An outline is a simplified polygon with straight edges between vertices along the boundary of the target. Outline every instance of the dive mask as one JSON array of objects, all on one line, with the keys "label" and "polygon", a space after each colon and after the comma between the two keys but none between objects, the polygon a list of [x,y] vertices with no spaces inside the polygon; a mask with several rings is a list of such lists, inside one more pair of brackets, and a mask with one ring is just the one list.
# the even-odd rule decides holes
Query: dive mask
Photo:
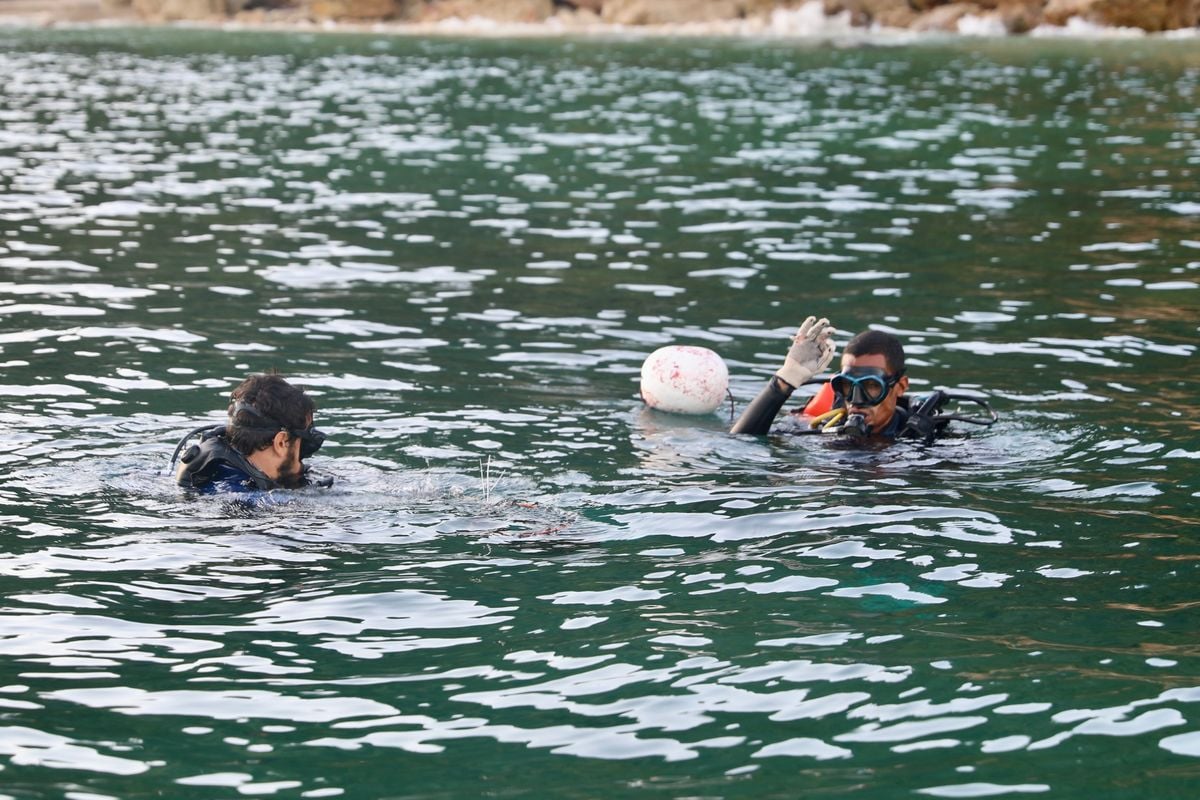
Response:
[{"label": "dive mask", "polygon": [[304,429],[290,428],[259,411],[254,405],[238,400],[235,404],[230,416],[231,425],[235,416],[240,412],[245,412],[267,423],[259,426],[240,426],[236,427],[264,430],[281,430],[300,440],[301,444],[300,460],[308,459],[319,450],[326,439],[326,435],[311,425]]},{"label": "dive mask", "polygon": [[890,375],[878,367],[853,367],[848,370],[833,377],[830,382],[835,395],[848,405],[867,407],[878,405],[886,398],[890,390],[904,374],[904,369]]},{"label": "dive mask", "polygon": [[302,430],[296,429],[287,429],[289,434],[300,439],[301,445],[301,459],[307,459],[316,453],[321,447],[325,441],[326,435],[311,425],[307,428]]}]

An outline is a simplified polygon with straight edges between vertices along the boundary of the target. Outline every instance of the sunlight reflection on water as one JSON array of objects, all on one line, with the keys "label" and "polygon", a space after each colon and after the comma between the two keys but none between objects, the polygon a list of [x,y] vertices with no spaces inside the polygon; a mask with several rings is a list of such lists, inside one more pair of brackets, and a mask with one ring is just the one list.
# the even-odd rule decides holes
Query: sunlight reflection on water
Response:
[{"label": "sunlight reflection on water", "polygon": [[[14,785],[117,794],[178,792],[181,786],[312,797],[359,793],[403,769],[456,795],[490,785],[525,791],[494,766],[543,775],[548,795],[613,787],[607,763],[620,760],[624,778],[726,797],[793,793],[798,765],[813,793],[899,791],[958,797],[1040,792],[1085,796],[1130,778],[1123,760],[1136,753],[1141,792],[1168,795],[1187,781],[1197,746],[1190,593],[1197,443],[1185,366],[1195,351],[1197,90],[1200,64],[1174,50],[931,44],[902,49],[436,41],[274,37],[215,41],[199,32],[41,32],[6,48],[0,162],[0,418],[9,446],[0,456],[5,681],[0,746]],[[827,312],[844,340],[870,322],[905,339],[915,393],[942,386],[987,397],[1003,412],[1000,427],[936,443],[854,452],[817,437],[729,437],[726,408],[705,419],[642,410],[636,397],[640,361],[662,343],[705,344],[727,359],[739,408],[772,372],[799,317]],[[249,371],[277,367],[310,390],[330,441],[312,463],[337,479],[332,490],[278,493],[267,508],[178,494],[166,473],[173,439],[204,420],[219,421],[226,392]]]}]

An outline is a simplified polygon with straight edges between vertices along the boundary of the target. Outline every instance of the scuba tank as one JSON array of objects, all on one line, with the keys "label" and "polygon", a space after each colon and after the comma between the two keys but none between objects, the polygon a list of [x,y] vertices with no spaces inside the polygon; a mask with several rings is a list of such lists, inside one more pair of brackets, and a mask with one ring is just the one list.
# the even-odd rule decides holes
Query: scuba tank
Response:
[{"label": "scuba tank", "polygon": [[944,405],[948,402],[949,396],[943,390],[934,390],[919,403],[912,411],[907,421],[896,438],[920,438],[924,444],[931,444],[946,428],[948,421],[939,418],[939,413]]},{"label": "scuba tank", "polygon": [[[985,400],[973,396],[954,394],[941,390],[935,390],[920,401],[896,437],[919,439],[926,445],[932,444],[945,430],[951,421],[956,421],[989,427],[997,422],[999,417]],[[951,402],[961,403],[965,402],[977,404],[987,413],[987,418],[942,413],[942,408]]]}]

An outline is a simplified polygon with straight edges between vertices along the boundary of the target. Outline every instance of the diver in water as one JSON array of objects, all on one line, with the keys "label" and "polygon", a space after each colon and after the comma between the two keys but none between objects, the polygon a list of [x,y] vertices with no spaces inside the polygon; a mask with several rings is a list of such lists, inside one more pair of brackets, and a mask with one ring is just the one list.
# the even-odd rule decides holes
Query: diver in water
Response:
[{"label": "diver in water", "polygon": [[208,493],[220,491],[249,492],[299,488],[309,485],[331,485],[331,479],[311,480],[304,461],[320,449],[326,436],[313,427],[314,401],[301,389],[290,384],[276,373],[250,376],[231,392],[227,424],[201,427],[190,432],[179,442],[171,461],[172,466],[187,441],[199,433],[202,438],[182,455],[176,477],[178,485]]},{"label": "diver in water", "polygon": [[[998,419],[986,402],[977,398],[936,390],[916,403],[910,403],[903,346],[896,336],[882,331],[868,330],[857,335],[844,347],[840,373],[833,376],[803,410],[791,414],[811,418],[810,426],[796,432],[815,433],[830,430],[857,441],[918,438],[930,443],[943,433],[950,421],[957,420],[979,425],[990,425]],[[764,434],[769,432],[780,409],[798,387],[808,382],[829,364],[834,354],[833,327],[827,320],[808,317],[799,329],[782,366],[731,428],[732,433]],[[950,401],[973,403],[983,407],[990,418],[979,418],[942,413],[943,407]]]}]

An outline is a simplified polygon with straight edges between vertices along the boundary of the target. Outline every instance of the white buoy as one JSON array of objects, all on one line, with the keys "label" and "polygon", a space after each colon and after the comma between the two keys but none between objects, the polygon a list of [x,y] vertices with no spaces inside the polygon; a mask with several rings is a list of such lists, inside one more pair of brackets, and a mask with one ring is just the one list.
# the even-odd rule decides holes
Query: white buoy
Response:
[{"label": "white buoy", "polygon": [[643,400],[650,407],[662,411],[687,414],[708,414],[716,410],[723,402],[728,392],[729,379],[727,366],[717,353],[705,347],[675,345],[658,348],[642,364],[640,389]]}]

